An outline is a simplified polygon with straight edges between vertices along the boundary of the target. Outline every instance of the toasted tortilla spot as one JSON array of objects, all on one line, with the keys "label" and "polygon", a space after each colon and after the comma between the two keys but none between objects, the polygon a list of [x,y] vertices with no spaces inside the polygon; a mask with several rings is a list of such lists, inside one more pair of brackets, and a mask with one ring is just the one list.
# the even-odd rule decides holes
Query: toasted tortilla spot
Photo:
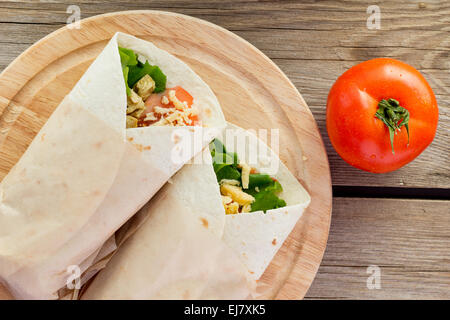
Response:
[{"label": "toasted tortilla spot", "polygon": [[172,136],[172,142],[175,142],[173,143],[178,144],[180,142],[181,138],[180,136],[175,134],[175,135]]},{"label": "toasted tortilla spot", "polygon": [[211,117],[212,113],[211,109],[207,108],[206,110],[205,108],[205,114],[209,117]]},{"label": "toasted tortilla spot", "polygon": [[203,226],[206,228],[208,228],[209,222],[208,224],[208,220],[202,217],[203,218],[200,218],[201,221]]},{"label": "toasted tortilla spot", "polygon": [[137,149],[139,152],[151,150],[151,146],[144,146],[141,144],[134,144],[134,145]]},{"label": "toasted tortilla spot", "polygon": [[277,241],[275,237],[272,241],[272,245],[274,245],[274,247],[277,243]]},{"label": "toasted tortilla spot", "polygon": [[100,141],[96,143],[95,146],[98,150],[99,149],[102,147],[103,143],[104,142]]},{"label": "toasted tortilla spot", "polygon": [[140,144],[134,144],[134,145],[140,153],[141,152],[144,150],[144,146]]},{"label": "toasted tortilla spot", "polygon": [[132,142],[134,139],[133,137],[129,137],[128,139],[127,137],[128,141]]},{"label": "toasted tortilla spot", "polygon": [[44,132],[41,136],[41,141],[44,141],[45,139],[46,134]]}]

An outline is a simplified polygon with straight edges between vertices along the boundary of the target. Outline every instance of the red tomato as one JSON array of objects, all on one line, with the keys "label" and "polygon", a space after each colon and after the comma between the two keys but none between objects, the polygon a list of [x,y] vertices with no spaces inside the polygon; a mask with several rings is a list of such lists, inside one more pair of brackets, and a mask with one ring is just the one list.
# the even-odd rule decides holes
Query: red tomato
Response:
[{"label": "red tomato", "polygon": [[[189,107],[191,107],[193,103],[193,98],[186,90],[179,86],[175,87],[174,90],[176,90],[176,96],[180,101],[185,102],[187,103]],[[198,120],[198,116],[196,115],[190,115],[189,118],[194,122],[192,123],[196,124]]]},{"label": "red tomato", "polygon": [[[404,166],[418,156],[432,141],[435,135],[438,121],[438,107],[433,91],[422,75],[415,69],[409,65],[394,59],[386,58],[378,58],[361,63],[349,69],[337,79],[330,91],[327,102],[327,131],[332,144],[339,155],[348,163],[353,166],[370,172],[381,173],[392,171]],[[378,106],[385,106],[386,101],[379,103],[384,100],[395,99],[403,109],[396,108],[393,101],[389,106],[390,112]],[[391,130],[376,114],[378,110],[393,127],[399,129]],[[390,131],[395,132],[392,147]],[[407,130],[409,128],[409,143]]]},{"label": "red tomato", "polygon": [[169,88],[164,91],[160,93],[155,93],[151,94],[149,98],[145,101],[145,104],[147,108],[144,113],[145,114],[152,111],[152,110],[154,106],[165,107],[173,107],[173,105],[172,104],[166,105],[162,104],[161,100],[163,96],[169,97],[168,96],[168,92],[171,90],[175,90],[175,94],[178,99],[183,102],[184,102],[185,100],[189,107],[191,107],[193,103],[193,98],[186,90],[179,86],[177,86],[173,88]]},{"label": "red tomato", "polygon": [[185,102],[187,103],[189,107],[192,106],[193,102],[193,98],[186,90],[179,86],[167,90],[175,90],[176,96],[180,101]]}]

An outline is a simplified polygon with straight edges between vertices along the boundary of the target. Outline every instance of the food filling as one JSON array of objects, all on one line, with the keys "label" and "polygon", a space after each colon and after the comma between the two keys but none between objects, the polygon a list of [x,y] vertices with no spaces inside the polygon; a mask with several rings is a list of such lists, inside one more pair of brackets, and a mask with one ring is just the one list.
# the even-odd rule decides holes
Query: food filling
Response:
[{"label": "food filling", "polygon": [[274,178],[266,174],[259,173],[255,168],[251,167],[244,162],[240,161],[236,153],[227,152],[223,144],[216,138],[210,145],[210,150],[213,160],[213,165],[216,176],[220,186],[222,201],[226,214],[230,214],[245,213],[257,211],[265,211],[286,206],[286,202],[277,196],[283,191],[281,184]]},{"label": "food filling", "polygon": [[119,47],[119,51],[127,93],[126,127],[131,128],[151,126],[193,126],[200,125],[198,117],[198,111],[192,106],[194,99],[186,90],[179,86],[171,88],[166,88],[167,79],[166,76],[158,66],[152,66],[148,62],[142,63],[135,52],[129,49]]}]

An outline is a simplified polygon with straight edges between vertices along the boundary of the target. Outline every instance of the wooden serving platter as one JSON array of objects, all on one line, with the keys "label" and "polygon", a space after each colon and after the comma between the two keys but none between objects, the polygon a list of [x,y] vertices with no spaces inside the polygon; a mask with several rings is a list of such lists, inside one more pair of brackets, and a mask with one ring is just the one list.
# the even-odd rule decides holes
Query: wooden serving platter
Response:
[{"label": "wooden serving platter", "polygon": [[[281,159],[306,188],[312,197],[311,204],[260,280],[258,285],[267,292],[264,298],[289,299],[303,298],[314,278],[323,256],[327,241],[331,217],[332,198],[330,173],[326,153],[315,121],[300,93],[278,67],[260,51],[238,36],[220,27],[202,20],[178,14],[158,11],[129,11],[102,15],[82,20],[80,29],[62,28],[52,33],[29,48],[8,66],[0,75],[0,181],[5,176],[22,155],[36,134],[59,103],[75,84],[115,32],[119,31],[131,34],[152,42],[183,60],[197,72],[211,87],[219,99],[227,120],[247,129],[278,129],[280,140],[279,154]],[[6,296],[0,288],[0,298]]]}]

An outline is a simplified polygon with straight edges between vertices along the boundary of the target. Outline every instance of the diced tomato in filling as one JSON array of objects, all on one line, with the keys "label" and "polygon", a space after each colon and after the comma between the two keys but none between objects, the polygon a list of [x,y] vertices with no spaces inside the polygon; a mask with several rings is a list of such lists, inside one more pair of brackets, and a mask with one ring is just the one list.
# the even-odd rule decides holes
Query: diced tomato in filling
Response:
[{"label": "diced tomato in filling", "polygon": [[[169,93],[171,90],[175,90],[175,94],[178,100],[182,102],[186,102],[189,108],[192,107],[193,101],[193,97],[185,90],[179,86],[174,87],[166,89],[163,93],[153,93],[145,102],[146,109],[138,120],[138,126],[141,127],[149,126],[157,122],[161,119],[161,114],[154,112],[155,120],[145,120],[147,113],[153,112],[155,106],[163,108],[176,108],[173,104],[169,99]],[[190,124],[184,123],[184,125],[196,125],[198,121],[198,115],[190,115],[189,118],[193,122]],[[167,104],[163,104],[162,100],[165,95],[168,102]]]},{"label": "diced tomato in filling", "polygon": [[176,94],[176,96],[181,102],[185,102],[187,103],[189,107],[191,107],[193,103],[193,97],[185,90],[182,87],[178,86],[176,87],[171,89],[167,89],[170,91],[171,90],[175,90]]}]

